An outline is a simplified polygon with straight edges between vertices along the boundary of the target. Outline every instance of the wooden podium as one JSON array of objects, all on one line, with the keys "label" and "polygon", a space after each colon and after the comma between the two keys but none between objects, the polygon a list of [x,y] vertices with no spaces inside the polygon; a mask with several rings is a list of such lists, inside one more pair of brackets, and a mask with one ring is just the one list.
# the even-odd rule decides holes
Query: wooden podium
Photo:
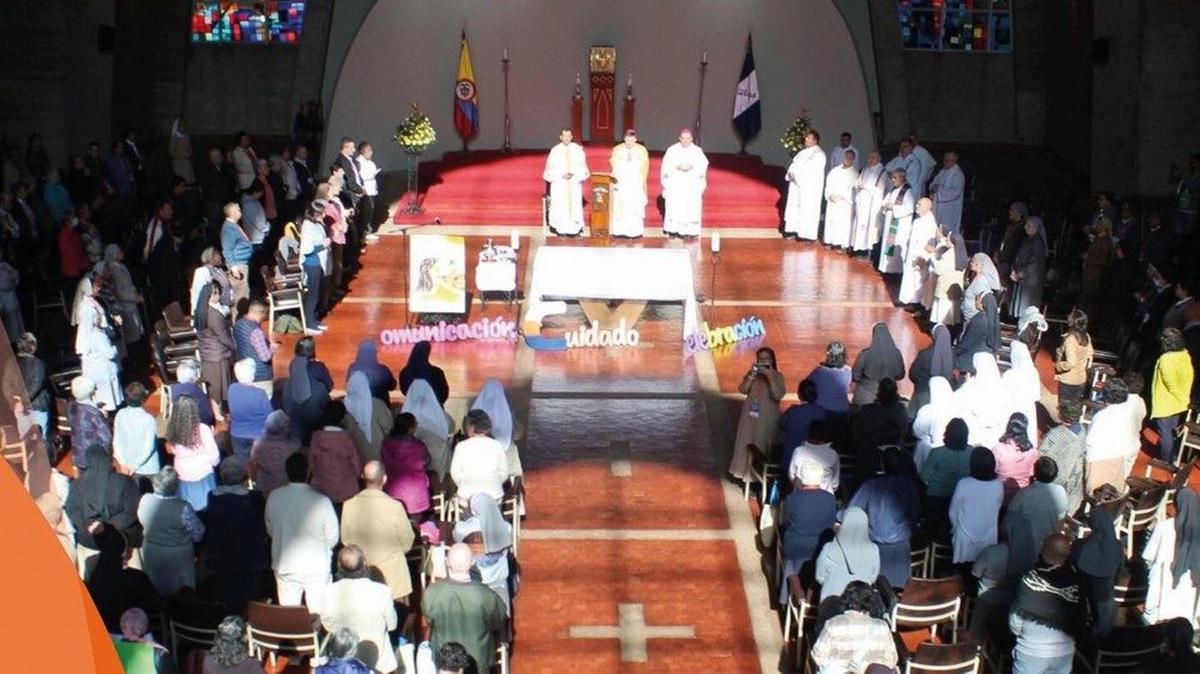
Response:
[{"label": "wooden podium", "polygon": [[617,181],[615,177],[607,173],[591,173],[591,197],[590,236],[594,245],[608,245],[610,241],[609,227],[612,203],[613,187]]}]

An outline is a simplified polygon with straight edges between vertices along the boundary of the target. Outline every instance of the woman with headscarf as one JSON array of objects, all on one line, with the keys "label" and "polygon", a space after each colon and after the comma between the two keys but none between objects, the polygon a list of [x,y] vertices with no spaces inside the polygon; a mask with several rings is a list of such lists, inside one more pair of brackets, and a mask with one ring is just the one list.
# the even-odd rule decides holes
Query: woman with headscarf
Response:
[{"label": "woman with headscarf", "polygon": [[394,417],[390,408],[384,401],[372,396],[367,374],[362,371],[355,371],[349,375],[344,402],[348,415],[343,424],[351,435],[362,456],[363,463],[379,459],[382,442],[393,426]]},{"label": "woman with headscarf", "polygon": [[885,377],[878,385],[876,398],[872,403],[860,406],[851,416],[844,450],[855,456],[858,475],[862,477],[874,474],[879,468],[881,447],[902,444],[908,429],[908,420],[905,406],[900,399],[895,381]]},{"label": "woman with headscarf", "polygon": [[965,282],[964,277],[969,261],[965,244],[960,234],[955,231],[948,231],[944,224],[939,230],[932,266],[935,279],[930,321],[947,325],[956,325],[961,321],[960,301],[963,294]]},{"label": "woman with headscarf", "polygon": [[825,479],[824,468],[814,460],[801,464],[798,476],[793,481],[795,489],[785,498],[778,523],[783,567],[780,577],[782,581],[778,590],[779,603],[786,604],[789,591],[788,576],[802,574],[806,577],[816,554],[836,523],[837,505],[832,492],[821,487]]},{"label": "woman with headscarf", "polygon": [[1018,201],[1011,204],[1008,211],[1008,219],[999,251],[996,252],[996,262],[1001,279],[1006,283],[1010,277],[1018,252],[1025,236],[1025,228],[1028,215],[1028,209],[1024,203]]},{"label": "woman with headscarf", "polygon": [[[120,383],[119,352],[105,327],[106,321],[103,310],[97,308],[97,312],[86,315],[83,320],[93,320],[90,329],[85,329],[82,324],[78,330],[77,347],[81,360],[81,374],[95,384],[95,402],[110,412],[116,410],[123,401],[123,391]],[[98,281],[95,287],[101,287],[103,283]]]},{"label": "woman with headscarf", "polygon": [[93,570],[86,584],[90,596],[106,628],[111,632],[120,632],[120,616],[130,608],[140,608],[148,612],[160,609],[163,604],[163,598],[155,588],[147,574],[142,571],[128,566],[131,550],[122,534],[118,530],[106,528],[95,537],[99,550]]},{"label": "woman with headscarf", "polygon": [[1181,616],[1194,623],[1197,598],[1197,589],[1200,585],[1200,497],[1192,487],[1184,487],[1177,492],[1175,516],[1161,522],[1155,526],[1142,554],[1149,570],[1148,590],[1141,618],[1147,624],[1153,624]]},{"label": "woman with headscarf", "polygon": [[297,342],[294,352],[295,356],[289,366],[289,378],[284,387],[282,405],[292,422],[294,434],[302,444],[307,444],[312,432],[321,425],[324,409],[329,402],[329,394],[333,387],[333,382],[325,365],[316,360],[315,340],[307,336]]},{"label": "woman with headscarf", "polygon": [[246,623],[241,616],[231,615],[224,618],[217,627],[210,650],[205,654],[202,667],[202,674],[263,674],[264,670],[262,664],[256,659],[250,656],[246,641]]},{"label": "woman with headscarf", "polygon": [[881,470],[863,482],[849,502],[849,507],[861,507],[868,515],[871,540],[879,546],[882,573],[893,587],[903,588],[911,576],[911,538],[921,514],[920,481],[911,467],[911,460],[896,446],[885,448],[879,462]]},{"label": "woman with headscarf", "polygon": [[371,395],[385,403],[389,403],[389,392],[396,387],[396,381],[389,369],[378,361],[377,347],[374,339],[364,339],[359,342],[356,358],[350,365],[347,371],[347,385],[349,385],[349,378],[355,373],[361,371],[367,378]]},{"label": "woman with headscarf", "polygon": [[411,385],[417,380],[424,380],[432,389],[435,394],[438,404],[444,406],[449,396],[449,387],[443,370],[430,363],[431,345],[429,341],[421,341],[413,346],[407,363],[400,371],[398,376],[400,392],[407,396]]},{"label": "woman with headscarf", "polygon": [[443,479],[449,467],[450,450],[449,445],[454,426],[453,419],[446,413],[429,383],[422,379],[416,379],[407,386],[406,397],[401,412],[412,414],[418,424],[413,436],[422,441],[428,450],[430,458],[429,469]]},{"label": "woman with headscarf", "polygon": [[932,343],[919,351],[909,367],[908,376],[913,385],[913,394],[909,401],[908,406],[910,416],[914,416],[930,400],[930,380],[935,377],[942,377],[948,382],[953,381],[954,375],[953,349],[951,337],[948,328],[939,322],[932,329]]},{"label": "woman with headscarf", "polygon": [[1017,331],[1015,339],[1024,343],[1032,354],[1037,353],[1041,338],[1048,328],[1048,324],[1039,307],[1029,306],[1017,317]]},{"label": "woman with headscarf", "polygon": [[1028,421],[1029,443],[1036,445],[1039,439],[1037,405],[1041,396],[1041,386],[1040,377],[1028,347],[1022,342],[1015,340],[1010,345],[1010,369],[1003,374],[1001,380],[1002,384],[1009,397],[1010,404],[1014,411],[1023,413]]},{"label": "woman with headscarf", "polygon": [[124,262],[124,251],[116,244],[108,244],[104,250],[104,260],[96,265],[96,273],[105,277],[107,282],[106,286],[112,299],[109,309],[121,319],[120,331],[126,344],[131,344],[141,340],[144,333],[138,305],[143,303],[143,297],[134,285],[129,271]]},{"label": "woman with headscarf", "polygon": [[97,561],[95,557],[99,551],[98,535],[103,531],[111,528],[123,534],[131,547],[140,547],[142,540],[142,530],[137,518],[139,490],[134,480],[113,470],[111,456],[103,446],[91,445],[85,452],[86,468],[76,468],[80,475],[71,486],[64,507],[65,512],[75,530],[78,562],[82,577],[87,580]]},{"label": "woman with headscarf", "polygon": [[748,370],[739,385],[738,390],[744,396],[731,459],[727,472],[736,480],[745,481],[749,470],[750,456],[747,445],[756,444],[763,452],[770,452],[776,436],[780,414],[779,404],[786,393],[784,378],[778,367],[775,353],[770,347],[761,347],[756,352],[755,362]]},{"label": "woman with headscarf", "polygon": [[1091,530],[1090,535],[1074,546],[1071,555],[1072,562],[1083,577],[1083,590],[1089,596],[1094,636],[1102,638],[1112,629],[1115,619],[1115,586],[1118,574],[1125,560],[1121,544],[1117,538],[1112,514],[1106,508],[1096,507],[1088,513],[1088,526]]},{"label": "woman with headscarf", "polygon": [[397,417],[389,435],[384,441],[381,448],[381,458],[387,477],[383,490],[391,497],[403,503],[410,519],[416,524],[423,521],[432,508],[430,478],[429,480],[430,460],[429,453],[424,443],[413,435],[417,428],[417,419],[411,413],[401,413]]},{"label": "woman with headscarf", "polygon": [[143,558],[145,571],[160,594],[169,598],[183,588],[196,588],[196,570],[194,545],[202,539],[205,533],[205,527],[190,504],[179,495],[179,478],[173,467],[165,466],[151,478],[153,492],[142,497],[138,507],[138,518],[144,528]]},{"label": "woman with headscarf", "polygon": [[455,524],[453,535],[456,542],[474,543],[474,569],[479,573],[481,582],[492,589],[504,602],[507,611],[511,616],[511,596],[509,584],[510,569],[508,556],[512,545],[512,526],[504,519],[499,506],[495,499],[482,491],[471,496],[469,503],[469,516]]},{"label": "woman with headscarf", "polygon": [[806,378],[812,381],[816,386],[818,394],[815,402],[830,416],[836,418],[844,418],[849,412],[849,394],[852,377],[851,368],[847,365],[846,348],[842,341],[834,340],[827,345],[824,360],[812,370]]},{"label": "woman with headscarf", "polygon": [[285,469],[285,463],[288,457],[300,450],[301,445],[298,439],[292,434],[293,424],[285,411],[276,410],[268,415],[262,436],[252,446],[248,470],[256,490],[260,491],[265,499],[274,489],[289,484]]},{"label": "woman with headscarf", "polygon": [[220,462],[220,453],[211,427],[200,420],[198,407],[193,399],[182,396],[174,401],[166,435],[166,451],[174,457],[173,464],[179,480],[179,494],[197,512],[206,509],[209,494],[216,486],[214,467]]},{"label": "woman with headscarf", "polygon": [[848,584],[853,581],[860,581],[873,585],[877,580],[881,570],[879,546],[870,540],[868,514],[859,507],[850,507],[845,512],[835,537],[823,545],[815,563],[815,579],[821,586],[821,602],[830,597],[840,596]]},{"label": "woman with headscarf", "polygon": [[983,253],[977,253],[970,258],[967,269],[971,280],[964,291],[960,307],[960,311],[963,321],[969,321],[979,310],[976,300],[978,296],[990,293],[999,295],[1003,290],[998,270],[990,257]]},{"label": "woman with headscarf", "polygon": [[325,407],[321,428],[312,433],[308,453],[311,469],[310,485],[329,498],[339,513],[344,502],[359,492],[359,480],[364,462],[355,444],[352,436],[344,427],[349,416],[342,401],[333,401]]},{"label": "woman with headscarf", "polygon": [[996,461],[991,451],[983,447],[976,447],[970,454],[970,476],[962,478],[954,489],[949,508],[949,519],[953,534],[953,560],[955,564],[974,562],[983,549],[997,542],[999,513],[1003,497],[1003,486],[996,473]]},{"label": "woman with headscarf", "polygon": [[485,411],[492,423],[491,436],[506,449],[510,477],[523,475],[518,449],[514,441],[514,425],[512,412],[503,386],[497,379],[487,379],[470,408],[472,410],[477,409]]},{"label": "woman with headscarf", "polygon": [[912,424],[912,433],[916,441],[914,452],[914,464],[919,472],[934,447],[941,446],[947,424],[960,413],[957,408],[958,400],[953,391],[948,379],[942,376],[935,376],[929,382],[930,395],[928,403],[919,409]]},{"label": "woman with headscarf", "polygon": [[991,292],[975,296],[976,312],[966,323],[954,347],[955,368],[961,371],[971,371],[973,358],[980,353],[991,357],[997,353],[1001,345],[999,310],[995,294]]},{"label": "woman with headscarf", "polygon": [[981,352],[974,355],[970,362],[969,372],[973,372],[956,392],[960,414],[970,429],[971,444],[977,446],[991,446],[1004,431],[1011,412],[1008,406],[1008,400],[1003,390],[1001,377],[996,359],[991,354]]},{"label": "woman with headscarf", "polygon": [[995,460],[997,473],[1003,485],[1005,505],[1009,502],[1018,490],[1027,487],[1032,479],[1034,467],[1039,455],[1035,445],[1029,441],[1028,420],[1022,412],[1014,412],[1009,418],[1004,434],[1000,436],[999,441],[991,447]]},{"label": "woman with headscarf", "polygon": [[1014,261],[1010,277],[1014,284],[1010,312],[1013,316],[1019,316],[1028,306],[1041,307],[1046,273],[1048,253],[1047,237],[1042,219],[1036,216],[1032,216],[1026,219],[1025,236],[1021,243]]},{"label": "woman with headscarf", "polygon": [[196,182],[193,164],[193,151],[190,136],[183,120],[177,117],[173,120],[169,142],[168,150],[174,174],[183,178],[189,185]]},{"label": "woman with headscarf", "polygon": [[875,400],[880,380],[887,379],[898,381],[906,375],[904,359],[886,325],[878,321],[872,328],[872,337],[870,345],[858,354],[852,369],[852,379],[855,386],[851,403],[858,405],[867,405]]},{"label": "woman with headscarf", "polygon": [[233,337],[229,320],[220,308],[220,297],[215,284],[208,284],[202,288],[193,315],[193,322],[197,335],[198,352],[200,356],[202,377],[208,385],[208,394],[218,411],[222,408],[226,400],[230,383],[233,357],[237,350]]}]

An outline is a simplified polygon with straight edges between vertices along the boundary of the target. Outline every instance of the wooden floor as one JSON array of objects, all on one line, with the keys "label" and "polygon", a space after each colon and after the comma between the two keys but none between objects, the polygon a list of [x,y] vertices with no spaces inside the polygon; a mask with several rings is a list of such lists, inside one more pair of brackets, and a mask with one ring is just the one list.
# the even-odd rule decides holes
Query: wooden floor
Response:
[{"label": "wooden floor", "polygon": [[[792,399],[799,379],[822,359],[827,341],[841,339],[851,355],[866,346],[874,322],[885,321],[908,360],[928,341],[906,313],[893,307],[891,293],[868,261],[811,245],[728,231],[718,265],[713,266],[707,240],[685,244],[656,237],[617,246],[684,246],[692,252],[698,292],[706,296],[702,319],[715,328],[755,315],[766,324],[766,336],[707,353],[684,354],[681,305],[652,305],[637,327],[643,338],[637,347],[535,352],[520,342],[463,342],[434,344],[433,361],[445,369],[452,393],[450,412],[458,418],[487,378],[497,378],[509,388],[526,475],[528,510],[520,556],[523,584],[516,600],[514,673],[564,672],[776,672],[782,645],[754,540],[754,520],[737,487],[723,481],[738,407],[736,387],[761,344],[775,348]],[[348,295],[328,317],[329,334],[318,338],[318,357],[328,364],[340,388],[359,341],[405,325],[404,237],[386,234],[368,250]],[[475,302],[470,316],[518,320],[520,305]],[[527,286],[527,264],[536,245],[586,245],[586,241],[532,241],[523,235],[517,285]],[[380,347],[381,359],[395,370],[405,363],[408,347]],[[473,261],[484,237],[467,236],[468,287],[474,288]],[[585,320],[575,306],[556,325],[569,330]],[[277,359],[277,375],[285,375],[286,359]]]}]

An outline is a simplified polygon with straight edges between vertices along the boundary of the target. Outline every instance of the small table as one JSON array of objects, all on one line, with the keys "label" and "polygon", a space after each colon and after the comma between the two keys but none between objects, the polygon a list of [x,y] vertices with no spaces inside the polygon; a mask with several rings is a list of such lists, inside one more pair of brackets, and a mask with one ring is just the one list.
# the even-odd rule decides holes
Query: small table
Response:
[{"label": "small table", "polygon": [[509,305],[514,300],[516,293],[516,258],[515,251],[508,247],[501,246],[490,250],[481,251],[475,271],[475,284],[482,300],[484,292],[498,292],[507,294]]}]

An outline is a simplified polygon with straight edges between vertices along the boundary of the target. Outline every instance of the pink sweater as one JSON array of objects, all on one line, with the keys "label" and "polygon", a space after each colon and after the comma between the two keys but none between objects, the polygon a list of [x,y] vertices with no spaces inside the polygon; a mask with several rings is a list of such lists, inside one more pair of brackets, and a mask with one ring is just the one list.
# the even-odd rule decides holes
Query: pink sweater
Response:
[{"label": "pink sweater", "polygon": [[190,482],[198,482],[213,473],[213,468],[220,462],[220,453],[211,428],[202,422],[199,427],[197,444],[189,446],[173,444],[169,447],[174,457],[173,465],[181,481]]}]

